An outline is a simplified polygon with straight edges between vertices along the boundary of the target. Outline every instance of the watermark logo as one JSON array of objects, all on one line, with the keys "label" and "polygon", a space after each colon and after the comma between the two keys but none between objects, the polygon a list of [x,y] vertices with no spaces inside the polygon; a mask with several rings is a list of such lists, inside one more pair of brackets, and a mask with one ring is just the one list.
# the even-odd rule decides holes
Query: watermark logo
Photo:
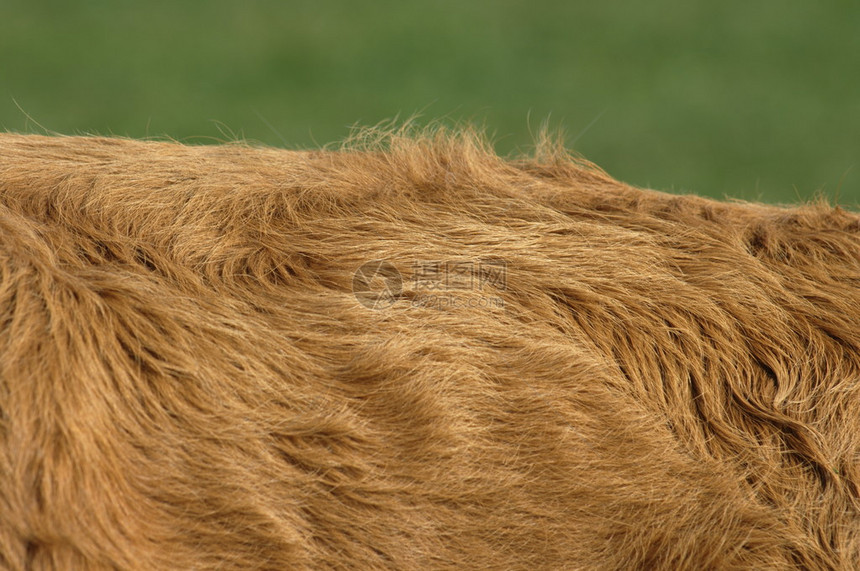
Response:
[{"label": "watermark logo", "polygon": [[488,287],[492,287],[498,290],[506,290],[506,263],[501,260],[482,260],[478,261],[462,260],[455,261],[415,261],[412,265],[413,286],[415,290],[424,291],[483,290]]},{"label": "watermark logo", "polygon": [[[411,264],[411,279],[405,281],[401,273],[390,261],[376,260],[365,263],[357,269],[353,277],[353,293],[358,302],[369,309],[378,310],[389,308],[402,299],[407,299],[410,306],[440,309],[465,307],[472,308],[500,308],[504,306],[503,299],[497,295],[485,295],[490,290],[496,292],[505,291],[507,287],[507,266],[503,260],[491,260],[415,261]],[[404,285],[408,286],[408,291],[404,294]]]},{"label": "watermark logo", "polygon": [[384,260],[374,260],[365,263],[356,270],[353,276],[352,290],[357,301],[362,305],[370,309],[378,310],[387,308],[393,305],[401,297],[403,281],[401,275],[394,265]]}]

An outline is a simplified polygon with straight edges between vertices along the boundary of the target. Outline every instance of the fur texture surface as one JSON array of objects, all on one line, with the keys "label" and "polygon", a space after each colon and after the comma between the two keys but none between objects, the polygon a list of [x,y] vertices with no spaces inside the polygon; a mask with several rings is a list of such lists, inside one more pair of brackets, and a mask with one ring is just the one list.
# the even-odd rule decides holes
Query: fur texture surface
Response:
[{"label": "fur texture surface", "polygon": [[[819,202],[790,208],[671,195],[631,187],[547,144],[531,159],[499,159],[479,136],[466,132],[373,134],[339,149],[303,152],[238,145],[199,146],[105,138],[0,134],[0,569],[857,569],[860,550],[860,215]],[[468,268],[465,282],[421,282],[451,268]],[[357,279],[357,270],[372,260],[386,261],[388,272]]]}]

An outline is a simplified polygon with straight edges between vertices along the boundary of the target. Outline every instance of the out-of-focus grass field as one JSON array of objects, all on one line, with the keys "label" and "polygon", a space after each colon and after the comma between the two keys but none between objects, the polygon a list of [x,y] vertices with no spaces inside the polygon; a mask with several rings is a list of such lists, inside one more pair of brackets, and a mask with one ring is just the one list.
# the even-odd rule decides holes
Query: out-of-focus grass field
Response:
[{"label": "out-of-focus grass field", "polygon": [[527,152],[543,120],[568,132],[568,145],[624,182],[666,190],[779,202],[796,202],[820,190],[843,205],[856,207],[860,199],[860,7],[857,1],[650,2],[516,1],[285,1],[95,0],[84,2],[0,0],[0,130],[41,132],[35,122],[55,132],[171,137],[197,144],[242,137],[278,146],[309,147],[343,139],[354,124],[368,125],[420,112],[422,119],[466,120],[487,126],[500,153]]}]

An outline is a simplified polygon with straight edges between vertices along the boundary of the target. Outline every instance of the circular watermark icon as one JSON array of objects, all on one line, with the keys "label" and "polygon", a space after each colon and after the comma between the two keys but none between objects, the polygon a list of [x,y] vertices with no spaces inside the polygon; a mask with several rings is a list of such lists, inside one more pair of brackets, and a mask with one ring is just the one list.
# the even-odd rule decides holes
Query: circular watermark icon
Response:
[{"label": "circular watermark icon", "polygon": [[393,305],[400,297],[402,293],[403,280],[401,274],[390,262],[383,260],[374,260],[362,264],[354,273],[352,285],[352,290],[355,298],[361,305],[374,310],[384,309]]}]

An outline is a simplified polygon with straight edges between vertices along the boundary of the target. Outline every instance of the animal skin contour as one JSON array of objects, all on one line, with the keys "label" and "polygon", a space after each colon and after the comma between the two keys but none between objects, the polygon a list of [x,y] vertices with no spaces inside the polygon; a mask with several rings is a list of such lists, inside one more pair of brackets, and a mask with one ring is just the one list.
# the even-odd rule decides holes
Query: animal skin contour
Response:
[{"label": "animal skin contour", "polygon": [[[234,144],[207,146],[110,138],[0,134],[0,569],[46,569],[857,569],[860,549],[860,215],[819,202],[789,208],[670,195],[621,184],[594,166],[545,144],[533,158],[501,159],[474,132],[374,133],[342,149],[301,152]],[[367,307],[380,281],[357,279],[357,269],[377,259],[393,268],[380,283],[396,286],[381,306]],[[428,270],[466,269],[466,281],[437,283]]]}]

